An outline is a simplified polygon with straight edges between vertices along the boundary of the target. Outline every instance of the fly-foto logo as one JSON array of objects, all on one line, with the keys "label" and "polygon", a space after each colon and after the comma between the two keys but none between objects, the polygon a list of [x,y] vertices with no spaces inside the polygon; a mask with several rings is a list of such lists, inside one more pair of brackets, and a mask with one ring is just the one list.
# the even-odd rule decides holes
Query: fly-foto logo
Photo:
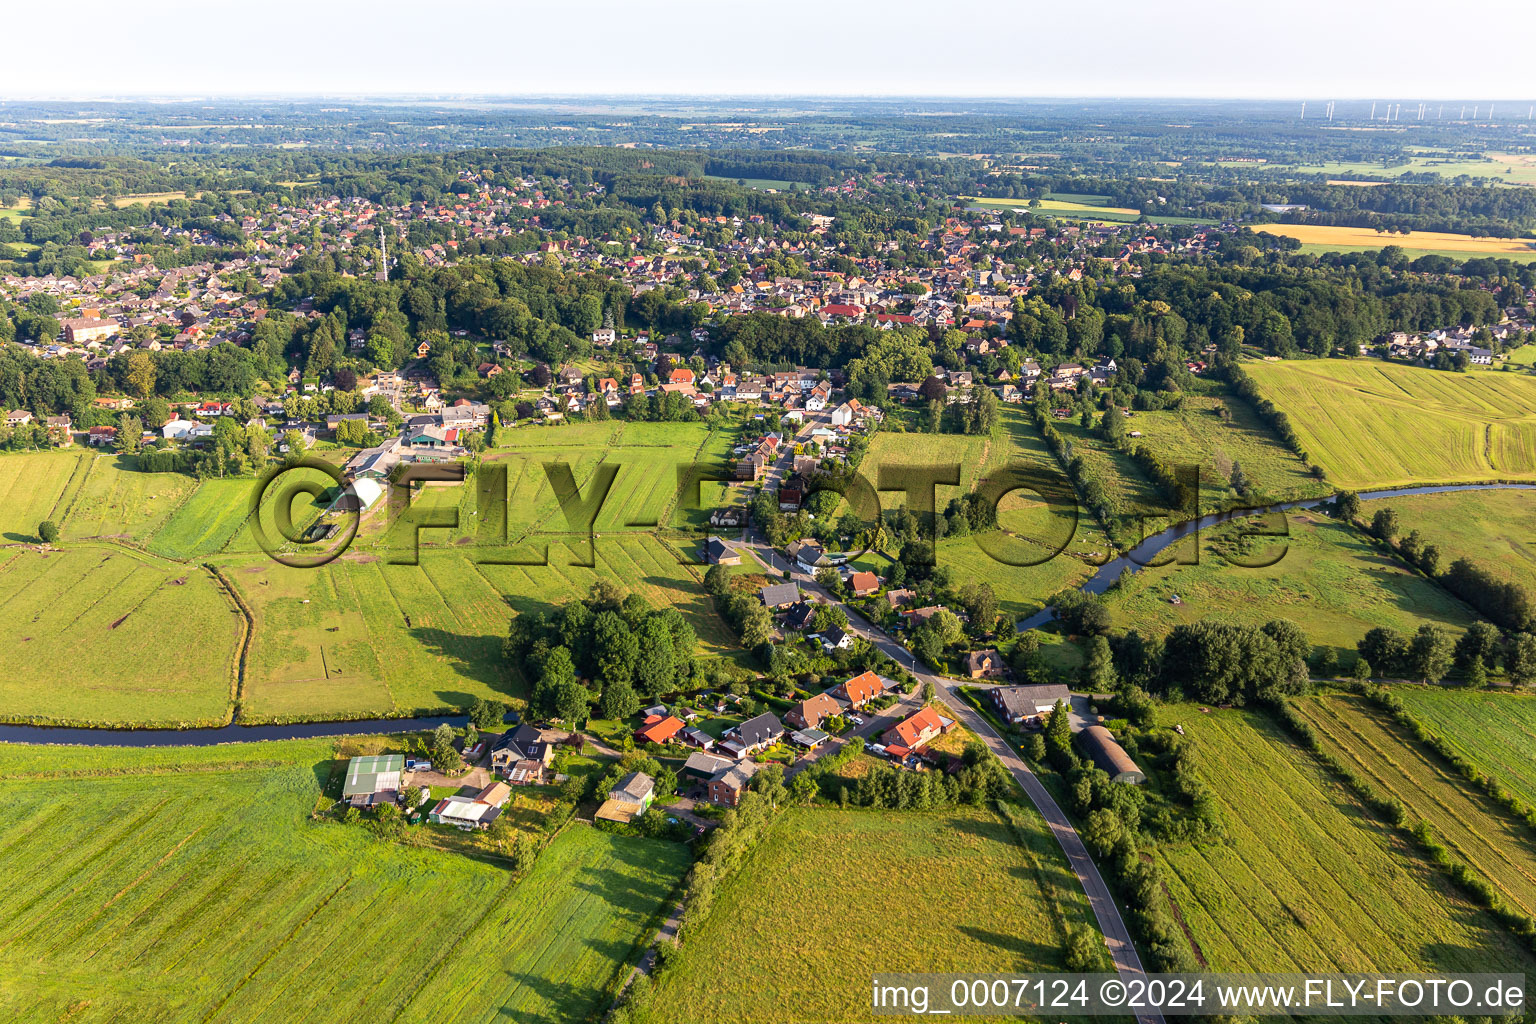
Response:
[{"label": "fly-foto logo", "polygon": [[[251,500],[252,531],[260,547],[280,563],[300,568],[324,565],[345,553],[358,540],[364,516],[381,524],[367,536],[388,563],[418,565],[425,531],[457,531],[455,549],[479,564],[549,566],[551,541],[557,540],[571,550],[574,565],[594,566],[600,521],[607,529],[648,531],[668,541],[680,564],[702,565],[710,530],[700,524],[706,521],[705,486],[742,487],[728,470],[680,463],[671,489],[657,486],[654,472],[617,486],[635,468],[605,461],[589,467],[556,460],[529,467],[515,480],[506,463],[412,463],[399,468],[388,481],[348,480],[332,465],[313,458],[266,473]],[[890,541],[893,517],[904,524],[932,561],[941,532],[940,487],[952,492],[964,478],[961,464],[881,465],[873,481],[861,473],[813,475],[799,492],[795,510],[774,511],[779,527],[835,539],[846,562]],[[989,468],[960,499],[975,528],[967,537],[994,562],[1018,568],[1037,566],[1063,554],[1078,534],[1082,518],[1077,494],[1068,476],[1051,467],[1021,463]],[[1179,539],[1196,537],[1199,508],[1199,466],[1175,467],[1182,506],[1131,513],[1131,540],[1120,554],[1139,566],[1198,563],[1198,543],[1172,543],[1142,557],[1139,543],[1171,522],[1192,524]],[[1034,529],[998,521],[1006,501],[1017,495],[1048,513],[1028,518]],[[830,505],[842,514],[817,517],[801,513],[821,494],[836,495]],[[634,499],[641,488],[654,498],[655,513],[606,514],[615,500],[620,511],[648,504]],[[1259,537],[1285,536],[1270,525],[1238,525],[1237,532]],[[1258,560],[1232,562],[1249,567],[1272,565],[1284,551],[1271,548]],[[455,501],[423,500],[432,488],[455,488]],[[302,514],[295,514],[295,501],[308,499]]]}]

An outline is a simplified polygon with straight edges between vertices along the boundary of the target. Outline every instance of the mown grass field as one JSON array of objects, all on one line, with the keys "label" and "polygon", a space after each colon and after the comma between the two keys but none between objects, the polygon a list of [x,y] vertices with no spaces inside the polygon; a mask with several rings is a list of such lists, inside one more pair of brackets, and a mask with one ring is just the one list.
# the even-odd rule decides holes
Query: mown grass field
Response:
[{"label": "mown grass field", "polygon": [[789,808],[722,889],[707,919],[694,927],[639,1018],[645,1021],[839,1022],[869,1019],[869,977],[876,971],[1017,971],[1062,970],[1062,924],[1095,930],[1083,895],[1060,850],[1032,809],[1015,809],[1023,840],[991,811],[964,809],[902,813]]},{"label": "mown grass field", "polygon": [[491,903],[474,929],[454,948],[452,970],[445,964],[422,985],[398,1020],[405,1022],[476,1021],[492,1019],[570,1021],[590,1020],[608,1008],[612,995],[664,916],[664,905],[688,866],[688,849],[680,844],[614,836],[580,825],[568,827],[541,856],[531,873],[513,888],[510,899]]},{"label": "mown grass field", "polygon": [[1529,827],[1470,786],[1388,716],[1362,697],[1344,694],[1298,700],[1296,709],[1318,730],[1325,748],[1367,779],[1378,792],[1402,801],[1411,820],[1425,820],[1454,853],[1482,875],[1509,904],[1530,915],[1536,908],[1536,847]]},{"label": "mown grass field", "polygon": [[[981,537],[975,535],[939,540],[935,563],[950,570],[956,582],[987,581],[994,587],[1003,609],[1022,617],[1039,609],[1050,595],[1084,580],[1108,550],[1108,542],[1092,517],[1082,510],[1077,516],[1055,509],[1030,490],[1020,489],[1003,496],[998,509],[998,528]],[[897,466],[954,467],[961,485],[936,487],[935,505],[941,513],[951,499],[1011,467],[1042,473],[1070,493],[1070,484],[1026,412],[1017,406],[1003,406],[997,431],[991,436],[877,433],[859,473],[877,486],[881,465],[893,472]],[[882,508],[902,507],[906,496],[897,490],[878,493]],[[999,551],[1008,561],[995,559],[988,551]],[[1012,562],[1033,562],[1046,558],[1035,565],[1016,565]]]},{"label": "mown grass field", "polygon": [[1480,256],[1491,256],[1523,261],[1536,260],[1536,239],[1484,237],[1434,231],[1413,231],[1406,233],[1377,232],[1374,228],[1333,225],[1264,223],[1252,226],[1257,233],[1298,239],[1309,252],[1341,252],[1374,251],[1390,245],[1401,247],[1412,258],[1427,254],[1440,254],[1462,259]]},{"label": "mown grass field", "polygon": [[1331,483],[1356,488],[1422,483],[1536,478],[1536,380],[1523,374],[1493,370],[1453,373],[1364,358],[1251,362],[1245,367],[1266,396],[1287,414],[1311,459],[1324,468]]},{"label": "mown grass field", "polygon": [[584,597],[600,574],[617,581],[656,607],[676,606],[694,626],[706,656],[732,653],[736,643],[694,576],[655,537],[621,536],[597,540],[595,568],[572,565],[573,553],[556,542],[550,546],[550,565],[479,564],[476,552],[423,549],[418,565],[393,564],[375,554],[350,554],[319,569],[292,569],[266,559],[231,561],[223,569],[251,608],[257,620],[242,708],[253,719],[355,715],[467,705],[479,696],[521,702],[526,696],[522,682],[509,674],[500,650],[513,614],[551,610],[567,600]]},{"label": "mown grass field", "polygon": [[1393,690],[1411,713],[1429,729],[1455,746],[1463,755],[1528,803],[1536,804],[1536,695],[1506,692],[1473,691],[1419,686],[1400,686]]},{"label": "mown grass field", "polygon": [[[1144,631],[1160,632],[1210,616],[1258,624],[1277,617],[1293,620],[1315,645],[1333,647],[1347,665],[1352,662],[1355,643],[1372,628],[1383,625],[1408,634],[1427,622],[1459,633],[1475,619],[1471,610],[1424,577],[1409,571],[1351,527],[1312,512],[1293,511],[1284,516],[1289,536],[1251,537],[1249,552],[1236,556],[1249,565],[1280,558],[1262,569],[1235,564],[1223,553],[1238,530],[1251,520],[1202,530],[1198,564],[1143,569],[1111,590],[1107,597],[1117,622]],[[1186,553],[1194,546],[1186,541],[1175,548]],[[1279,523],[1278,515],[1263,518],[1265,524]]]},{"label": "mown grass field", "polygon": [[1200,748],[1202,776],[1214,791],[1230,835],[1229,843],[1165,848],[1159,852],[1170,897],[1200,959],[1210,970],[1253,971],[1531,970],[1536,957],[1492,918],[1467,902],[1438,871],[1384,823],[1371,816],[1265,715],[1243,711],[1200,712],[1191,705],[1162,712],[1159,721],[1182,724]]},{"label": "mown grass field", "polygon": [[65,550],[46,553],[22,549],[0,550],[0,631],[7,639],[0,647],[0,718],[125,724],[223,723],[227,722],[244,619],[210,574],[199,567],[166,562],[112,545],[71,545]]},{"label": "mown grass field", "polygon": [[1391,507],[1398,516],[1402,536],[1418,529],[1426,542],[1439,546],[1443,566],[1464,556],[1494,575],[1536,590],[1536,491],[1511,489],[1389,497],[1363,503],[1362,514],[1370,518],[1379,508]]},{"label": "mown grass field", "polygon": [[[1283,445],[1246,401],[1189,393],[1181,410],[1139,411],[1125,421],[1127,429],[1141,432],[1144,437],[1132,440],[1133,445],[1145,444],[1170,464],[1200,466],[1201,509],[1206,511],[1244,504],[1267,504],[1270,500],[1317,496],[1331,492],[1326,484],[1316,479],[1295,454]],[[1240,466],[1253,495],[1246,500],[1229,486],[1234,466]],[[1217,413],[1225,407],[1230,417],[1224,420]]]},{"label": "mown grass field", "polygon": [[73,498],[67,519],[62,525],[64,539],[99,538],[106,537],[141,540],[152,534],[198,487],[196,479],[181,473],[147,473],[138,471],[136,458],[129,456],[90,457],[84,480]]},{"label": "mown grass field", "polygon": [[249,516],[251,496],[257,481],[246,479],[212,479],[201,482],[196,489],[165,521],[148,543],[149,550],[172,558],[197,559],[223,550],[236,535]]},{"label": "mown grass field", "polygon": [[567,827],[520,882],[502,868],[461,855],[379,841],[362,828],[307,820],[332,764],[328,743],[311,741],[170,751],[86,749],[61,760],[56,748],[6,748],[0,752],[0,791],[9,812],[0,861],[11,882],[0,937],[0,1017],[17,1022],[154,1020],[168,1024],[282,1020],[351,1022],[361,1020],[483,1021],[506,1015],[521,1020],[584,1020],[606,1005],[612,988],[683,869],[687,851],[672,844],[607,836],[581,826]]},{"label": "mown grass field", "polygon": [[7,542],[36,542],[38,525],[46,519],[60,524],[71,499],[89,472],[91,456],[82,453],[41,452],[0,455],[0,540]]}]

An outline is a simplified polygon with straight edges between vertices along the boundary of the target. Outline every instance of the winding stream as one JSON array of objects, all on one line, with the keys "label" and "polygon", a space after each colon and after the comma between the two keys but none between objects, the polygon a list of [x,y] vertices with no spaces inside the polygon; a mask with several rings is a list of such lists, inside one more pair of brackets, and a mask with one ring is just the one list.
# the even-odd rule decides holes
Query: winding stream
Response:
[{"label": "winding stream", "polygon": [[[1079,589],[1092,594],[1103,594],[1119,579],[1122,571],[1138,572],[1164,550],[1194,532],[1237,518],[1303,508],[1313,508],[1333,500],[1336,494],[1322,497],[1298,500],[1249,509],[1236,509],[1207,515],[1173,525],[1145,539],[1129,552],[1105,563]],[[1362,501],[1394,497],[1454,492],[1507,489],[1534,490],[1536,484],[1490,483],[1486,484],[1420,486],[1356,492]],[[1054,610],[1048,607],[1020,621],[1016,626],[1019,631],[1038,628],[1054,619]]]},{"label": "winding stream", "polygon": [[[0,725],[0,743],[16,743],[143,747],[192,747],[265,740],[283,740],[431,730],[443,722],[460,729],[469,721],[466,715],[417,718],[300,723],[284,725],[229,725],[211,728],[175,729],[127,729],[59,727],[32,725]],[[1334,499],[1330,496],[1286,502],[1258,508],[1213,513],[1171,526],[1144,540],[1128,553],[1105,563],[1080,588],[1092,594],[1103,594],[1126,569],[1136,573],[1162,551],[1197,530],[1245,516],[1317,506]],[[1410,487],[1358,492],[1361,500],[1451,492],[1505,489],[1536,490],[1536,484],[1491,483]],[[1054,618],[1054,610],[1048,607],[1019,622],[1018,630],[1036,629]]]}]

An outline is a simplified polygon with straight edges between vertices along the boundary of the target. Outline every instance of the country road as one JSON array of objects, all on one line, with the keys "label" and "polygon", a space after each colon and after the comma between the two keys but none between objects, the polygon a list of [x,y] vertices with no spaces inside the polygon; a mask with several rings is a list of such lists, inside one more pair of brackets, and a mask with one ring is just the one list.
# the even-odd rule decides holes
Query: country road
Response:
[{"label": "country road", "polygon": [[[986,743],[1013,775],[1049,826],[1081,884],[1101,930],[1115,968],[1124,979],[1145,974],[1130,933],[1104,879],[1068,817],[1025,762],[993,727],[962,698],[957,681],[935,675],[919,665],[913,655],[879,628],[845,605],[849,620],[849,632],[867,640],[917,678],[920,684],[931,683],[962,722]],[[783,556],[773,552],[764,539],[748,531],[745,539],[736,543],[749,549],[766,566],[781,568],[789,566]],[[803,571],[795,568],[790,577],[804,590],[830,603],[841,603]],[[1137,1016],[1141,1024],[1163,1024],[1163,1015],[1154,1013]]]}]

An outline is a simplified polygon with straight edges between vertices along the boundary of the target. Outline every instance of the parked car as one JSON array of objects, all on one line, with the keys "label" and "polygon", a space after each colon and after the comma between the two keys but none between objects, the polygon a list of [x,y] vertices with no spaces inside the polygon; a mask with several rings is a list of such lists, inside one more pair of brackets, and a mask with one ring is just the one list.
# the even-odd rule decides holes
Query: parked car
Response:
[{"label": "parked car", "polygon": [[421,771],[432,771],[432,763],[428,761],[413,759],[407,759],[405,762],[405,769],[412,772]]}]

